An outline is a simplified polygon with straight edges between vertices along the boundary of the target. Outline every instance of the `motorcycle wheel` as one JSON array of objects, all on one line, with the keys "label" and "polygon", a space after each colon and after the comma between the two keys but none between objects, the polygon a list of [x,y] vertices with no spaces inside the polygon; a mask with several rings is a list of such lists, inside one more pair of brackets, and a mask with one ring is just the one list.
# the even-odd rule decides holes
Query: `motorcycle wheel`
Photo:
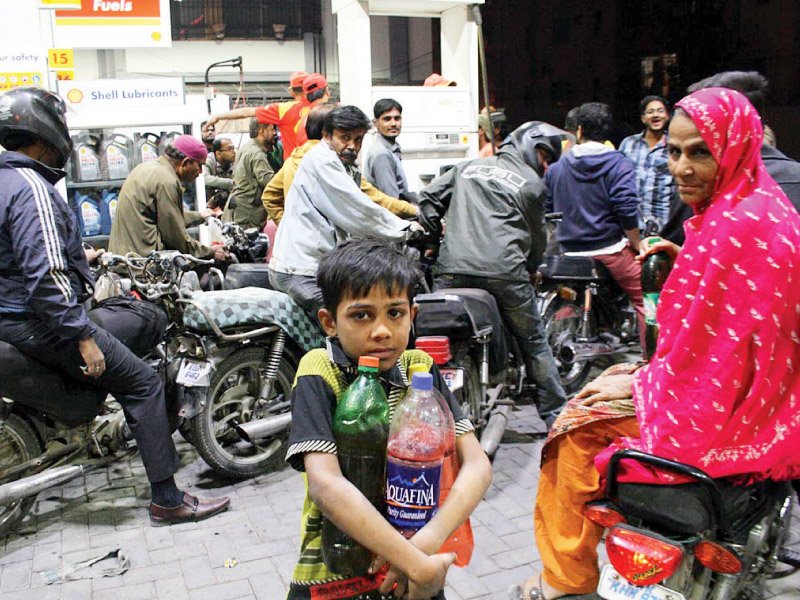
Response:
[{"label": "motorcycle wheel", "polygon": [[[0,473],[33,459],[42,453],[43,449],[38,437],[30,425],[23,419],[17,415],[12,414],[5,420],[0,431]],[[32,495],[0,507],[0,537],[4,537],[14,530],[27,514],[35,502],[36,495]],[[12,480],[0,479],[0,483],[6,483]]]},{"label": "motorcycle wheel", "polygon": [[583,308],[574,301],[557,298],[547,307],[544,316],[544,328],[557,365],[562,385],[568,396],[572,395],[582,387],[589,375],[592,364],[588,361],[579,363],[563,364],[559,357],[559,351],[562,343],[573,340],[580,334]]},{"label": "motorcycle wheel", "polygon": [[290,408],[288,399],[295,373],[295,368],[284,353],[281,359],[271,395],[265,406],[257,406],[265,367],[265,350],[258,348],[249,348],[234,352],[221,363],[211,381],[208,402],[199,414],[190,420],[191,440],[201,457],[217,472],[232,478],[251,478],[273,470],[281,463],[288,430],[260,441],[256,446],[244,441],[232,425],[288,412]]},{"label": "motorcycle wheel", "polygon": [[482,411],[485,405],[485,398],[481,398],[481,388],[478,370],[473,360],[470,356],[465,356],[463,361],[464,379],[463,387],[456,391],[455,396],[461,407],[463,415],[467,416],[472,423],[475,429],[475,434],[479,438],[482,431],[486,424],[483,418]]}]

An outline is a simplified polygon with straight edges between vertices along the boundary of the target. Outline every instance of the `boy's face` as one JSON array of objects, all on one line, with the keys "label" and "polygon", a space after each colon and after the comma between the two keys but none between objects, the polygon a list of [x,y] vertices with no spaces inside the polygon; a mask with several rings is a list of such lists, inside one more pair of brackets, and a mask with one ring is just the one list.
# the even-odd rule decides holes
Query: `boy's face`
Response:
[{"label": "boy's face", "polygon": [[351,359],[356,360],[361,356],[368,355],[380,358],[380,371],[386,371],[392,368],[407,346],[412,322],[416,314],[417,307],[410,305],[406,291],[394,291],[388,296],[383,285],[373,286],[367,296],[360,298],[354,298],[348,295],[342,298],[334,316],[325,308],[320,309],[318,315],[327,335],[337,336],[344,351]]}]

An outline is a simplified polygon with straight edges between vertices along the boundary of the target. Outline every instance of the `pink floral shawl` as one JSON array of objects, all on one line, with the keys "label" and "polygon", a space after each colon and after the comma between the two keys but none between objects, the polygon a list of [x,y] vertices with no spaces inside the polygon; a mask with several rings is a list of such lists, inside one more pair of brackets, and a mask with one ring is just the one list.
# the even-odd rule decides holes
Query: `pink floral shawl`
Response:
[{"label": "pink floral shawl", "polygon": [[[710,88],[693,93],[676,104],[690,116],[719,165],[713,195],[685,224],[686,241],[660,297],[657,317],[660,329],[657,351],[650,364],[636,372],[633,395],[641,438],[622,438],[596,458],[597,469],[604,474],[611,454],[619,448],[633,448],[694,465],[715,477],[739,476],[744,480],[797,478],[800,474],[800,238],[800,217],[765,169],[760,156],[763,134],[759,115],[744,96],[728,89]],[[667,482],[675,480],[667,475],[627,465],[626,481]]]}]

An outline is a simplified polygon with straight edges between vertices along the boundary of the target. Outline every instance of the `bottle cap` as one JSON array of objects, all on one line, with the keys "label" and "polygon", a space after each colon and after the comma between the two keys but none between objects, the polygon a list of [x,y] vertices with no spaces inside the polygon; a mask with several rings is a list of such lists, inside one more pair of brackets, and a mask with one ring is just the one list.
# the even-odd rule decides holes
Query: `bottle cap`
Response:
[{"label": "bottle cap", "polygon": [[423,391],[427,391],[433,389],[433,376],[429,373],[414,373],[412,377],[412,387],[417,390]]},{"label": "bottle cap", "polygon": [[429,373],[429,367],[421,363],[417,363],[409,366],[407,371],[409,376],[413,379],[413,375],[417,373]]},{"label": "bottle cap", "polygon": [[358,367],[379,368],[380,364],[380,359],[373,356],[368,356],[367,355],[359,357],[358,363]]}]

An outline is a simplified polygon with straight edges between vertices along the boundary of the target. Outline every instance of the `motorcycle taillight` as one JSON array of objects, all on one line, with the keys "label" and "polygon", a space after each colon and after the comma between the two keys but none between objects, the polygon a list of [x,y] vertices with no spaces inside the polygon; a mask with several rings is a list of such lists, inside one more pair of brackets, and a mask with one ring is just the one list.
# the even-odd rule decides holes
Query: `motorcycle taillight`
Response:
[{"label": "motorcycle taillight", "polygon": [[445,336],[424,336],[416,338],[415,344],[415,348],[423,350],[429,354],[437,365],[443,365],[450,361],[452,357],[449,338]]},{"label": "motorcycle taillight", "polygon": [[583,515],[593,522],[603,527],[608,528],[621,523],[626,523],[626,518],[620,512],[609,506],[601,504],[586,504],[583,509]]},{"label": "motorcycle taillight", "polygon": [[683,551],[681,547],[654,533],[645,533],[623,525],[611,527],[606,537],[606,548],[610,561],[617,572],[633,585],[642,586],[656,584],[671,576],[679,566],[683,558]]},{"label": "motorcycle taillight", "polygon": [[705,540],[697,544],[694,549],[694,553],[697,560],[707,568],[718,573],[729,574],[735,574],[740,572],[742,568],[742,564],[738,557],[728,549],[717,543]]}]

